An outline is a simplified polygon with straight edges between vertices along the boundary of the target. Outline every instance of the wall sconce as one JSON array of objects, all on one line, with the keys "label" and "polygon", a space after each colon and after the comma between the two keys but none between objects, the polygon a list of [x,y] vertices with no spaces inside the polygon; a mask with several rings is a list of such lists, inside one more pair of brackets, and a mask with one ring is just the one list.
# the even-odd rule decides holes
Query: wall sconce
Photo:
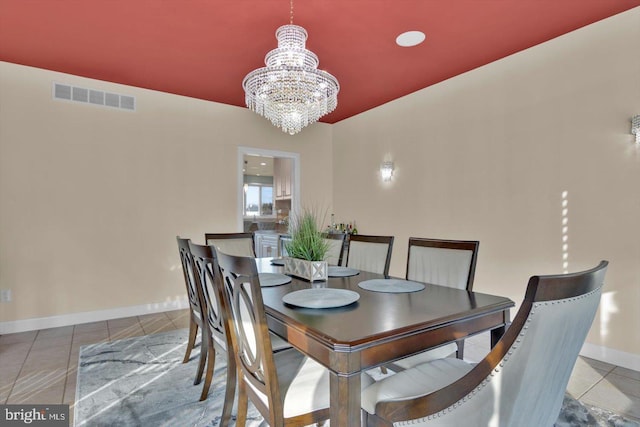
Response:
[{"label": "wall sconce", "polygon": [[635,137],[635,142],[640,145],[640,115],[636,115],[632,117],[631,122],[631,133],[636,136]]},{"label": "wall sconce", "polygon": [[391,181],[393,174],[394,168],[394,164],[390,161],[386,161],[381,164],[380,171],[383,182],[387,182]]}]

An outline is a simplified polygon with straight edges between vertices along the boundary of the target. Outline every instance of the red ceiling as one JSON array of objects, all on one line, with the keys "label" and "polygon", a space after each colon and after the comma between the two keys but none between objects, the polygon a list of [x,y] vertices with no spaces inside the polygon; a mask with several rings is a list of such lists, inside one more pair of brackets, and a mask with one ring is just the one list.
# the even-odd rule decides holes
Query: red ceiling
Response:
[{"label": "red ceiling", "polygon": [[[245,106],[241,81],[248,72],[264,65],[264,55],[276,46],[275,29],[289,22],[289,0],[0,0],[0,60],[233,105]],[[640,5],[640,0],[297,0],[294,4],[294,23],[303,26],[309,33],[307,48],[319,55],[320,67],[336,76],[341,86],[337,110],[323,118],[323,122],[334,123],[397,98],[597,21]],[[426,41],[417,47],[403,48],[395,44],[396,35],[409,30],[421,30],[427,35]]]}]

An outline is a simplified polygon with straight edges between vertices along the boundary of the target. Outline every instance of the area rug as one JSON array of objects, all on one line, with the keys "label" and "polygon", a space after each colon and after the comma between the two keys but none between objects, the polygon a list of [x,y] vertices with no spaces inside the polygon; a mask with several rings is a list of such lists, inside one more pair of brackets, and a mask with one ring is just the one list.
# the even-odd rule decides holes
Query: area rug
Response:
[{"label": "area rug", "polygon": [[[80,349],[74,420],[74,425],[78,427],[122,426],[213,427],[219,425],[224,395],[226,357],[223,353],[217,357],[214,378],[207,400],[200,403],[201,385],[193,386],[199,352],[194,348],[190,362],[182,364],[188,336],[187,329],[104,343],[85,346]],[[640,424],[604,410],[579,402],[566,394],[560,416],[556,423],[556,427],[591,426],[640,427]],[[249,427],[267,426],[258,412],[250,403],[247,423]]]}]

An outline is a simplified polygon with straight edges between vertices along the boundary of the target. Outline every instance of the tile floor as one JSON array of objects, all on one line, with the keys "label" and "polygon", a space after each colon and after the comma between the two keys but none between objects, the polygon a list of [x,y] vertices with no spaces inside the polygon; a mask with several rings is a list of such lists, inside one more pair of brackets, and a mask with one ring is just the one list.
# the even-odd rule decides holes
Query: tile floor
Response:
[{"label": "tile floor", "polygon": [[34,331],[4,335],[0,336],[0,404],[20,404],[24,403],[41,404],[70,404],[70,417],[73,417],[73,404],[75,399],[77,368],[80,347],[91,343],[104,342],[184,328],[188,328],[188,310],[181,310],[161,313]]},{"label": "tile floor", "polygon": [[[80,346],[98,342],[105,342],[188,327],[188,314],[187,309],[147,315],[0,336],[0,403],[7,404],[34,403],[47,404],[63,403],[71,405],[70,414],[73,418],[73,405],[75,397],[77,366]],[[575,397],[585,402],[616,412],[636,421],[640,421],[640,372],[634,371],[591,359],[581,357],[577,362],[567,390]],[[465,358],[471,361],[477,361],[484,357],[489,348],[489,337],[485,334],[467,339],[465,346]]]}]

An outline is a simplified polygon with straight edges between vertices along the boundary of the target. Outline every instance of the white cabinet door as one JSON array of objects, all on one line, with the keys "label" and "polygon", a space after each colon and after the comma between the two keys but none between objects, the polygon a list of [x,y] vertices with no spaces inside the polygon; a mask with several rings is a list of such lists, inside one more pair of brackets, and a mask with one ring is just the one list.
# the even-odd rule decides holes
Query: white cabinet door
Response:
[{"label": "white cabinet door", "polygon": [[274,177],[275,197],[277,200],[290,199],[292,195],[292,160],[285,158],[274,158]]},{"label": "white cabinet door", "polygon": [[283,196],[286,199],[290,199],[292,195],[292,169],[291,165],[292,161],[289,159],[284,159],[283,176],[284,181]]},{"label": "white cabinet door", "polygon": [[256,257],[274,257],[278,256],[278,234],[271,234],[255,233]]}]

